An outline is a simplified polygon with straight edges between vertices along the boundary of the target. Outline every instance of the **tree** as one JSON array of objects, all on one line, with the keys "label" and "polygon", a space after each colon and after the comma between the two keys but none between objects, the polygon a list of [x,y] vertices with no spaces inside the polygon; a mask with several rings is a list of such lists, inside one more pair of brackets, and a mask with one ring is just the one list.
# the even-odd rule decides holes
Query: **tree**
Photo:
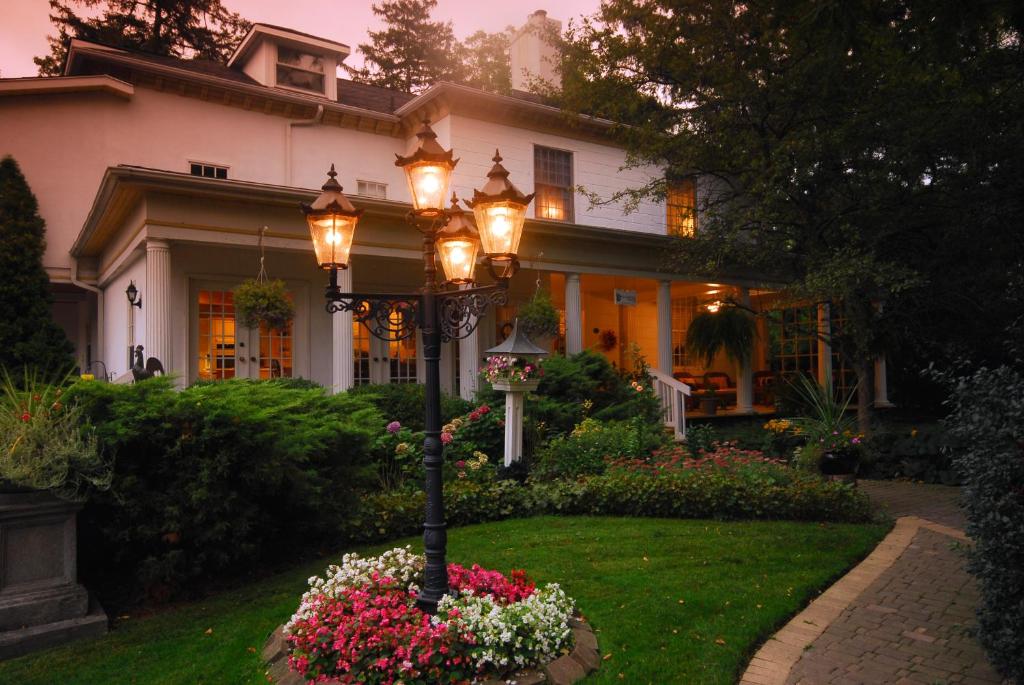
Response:
[{"label": "tree", "polygon": [[13,157],[7,156],[0,160],[0,245],[4,246],[0,254],[0,365],[17,383],[27,368],[58,377],[71,370],[73,347],[62,329],[52,318],[52,295],[48,276],[42,263],[45,246],[45,223],[38,213],[38,204]]},{"label": "tree", "polygon": [[1024,157],[1024,78],[1020,12],[1012,2],[962,3],[957,0],[851,0],[840,2],[781,0],[735,3],[712,0],[604,0],[600,13],[573,28],[564,47],[563,102],[568,111],[593,113],[622,123],[616,131],[634,164],[662,166],[666,177],[598,201],[634,204],[642,198],[664,198],[670,181],[696,180],[701,220],[696,238],[679,239],[673,266],[710,275],[737,264],[788,280],[783,296],[795,302],[830,303],[844,312],[845,326],[834,342],[859,374],[858,413],[862,430],[867,427],[872,385],[871,361],[883,348],[914,348],[916,359],[990,353],[1012,315],[1005,279],[1024,265]]},{"label": "tree", "polygon": [[464,73],[464,84],[499,94],[508,94],[511,90],[511,71],[508,53],[511,40],[515,33],[514,27],[510,26],[500,33],[488,33],[481,30],[469,36],[462,44],[462,54]]},{"label": "tree", "polygon": [[369,31],[370,43],[357,45],[364,58],[364,66],[360,68],[345,67],[351,77],[355,81],[408,92],[419,92],[439,81],[461,81],[463,72],[460,47],[456,39],[450,22],[435,22],[430,20],[430,12],[437,5],[437,0],[385,0],[372,6],[374,14],[384,19],[385,26],[381,31]]},{"label": "tree", "polygon": [[[235,47],[252,26],[237,13],[229,12],[219,0],[49,0],[52,13],[50,18],[59,33],[48,38],[51,51],[49,55],[34,58],[41,75],[59,75],[63,70],[70,38],[76,37],[120,48],[139,50],[161,55],[191,58],[201,58],[226,62]],[[95,17],[81,16],[75,8],[92,9],[102,7],[102,13]]]}]

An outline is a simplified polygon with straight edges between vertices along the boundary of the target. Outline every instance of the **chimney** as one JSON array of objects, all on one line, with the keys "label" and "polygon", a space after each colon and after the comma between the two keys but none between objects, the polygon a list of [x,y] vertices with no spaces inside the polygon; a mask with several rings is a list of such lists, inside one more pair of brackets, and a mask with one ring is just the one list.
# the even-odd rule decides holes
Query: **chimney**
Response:
[{"label": "chimney", "polygon": [[517,31],[510,44],[509,52],[511,72],[511,83],[514,90],[531,91],[530,82],[534,80],[541,80],[557,89],[561,87],[561,81],[558,69],[558,50],[552,41],[561,35],[561,22],[547,17],[546,10],[538,10],[529,15],[527,23]]}]

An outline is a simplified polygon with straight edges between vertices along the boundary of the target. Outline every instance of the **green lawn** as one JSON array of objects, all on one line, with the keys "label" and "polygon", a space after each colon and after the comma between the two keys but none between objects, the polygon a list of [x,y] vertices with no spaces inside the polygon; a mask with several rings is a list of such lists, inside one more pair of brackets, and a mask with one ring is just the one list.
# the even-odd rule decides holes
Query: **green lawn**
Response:
[{"label": "green lawn", "polygon": [[[450,533],[450,560],[500,569],[524,568],[539,582],[560,582],[595,628],[605,662],[586,683],[732,684],[757,645],[836,577],[868,553],[887,531],[886,526],[758,522],[729,523],[685,520],[547,517],[499,522],[457,529]],[[265,683],[258,654],[268,633],[291,615],[308,577],[327,565],[325,559],[197,603],[181,605],[149,617],[120,620],[108,636],[0,664],[0,682],[29,684],[214,683]],[[365,549],[372,553],[394,545]]]}]

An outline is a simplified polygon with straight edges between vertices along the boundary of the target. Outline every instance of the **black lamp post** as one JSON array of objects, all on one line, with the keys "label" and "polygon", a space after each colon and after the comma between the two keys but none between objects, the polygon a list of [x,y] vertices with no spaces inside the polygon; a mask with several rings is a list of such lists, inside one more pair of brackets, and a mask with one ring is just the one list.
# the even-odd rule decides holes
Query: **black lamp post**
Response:
[{"label": "black lamp post", "polygon": [[[518,269],[517,253],[527,206],[534,196],[521,194],[508,180],[508,173],[496,158],[483,191],[475,191],[472,206],[479,224],[479,236],[466,215],[455,204],[448,210],[444,205],[452,172],[458,161],[438,144],[428,121],[424,121],[416,148],[407,157],[397,156],[396,164],[405,170],[414,205],[406,220],[423,235],[424,284],[419,292],[406,294],[342,293],[337,283],[337,270],[347,268],[355,228],[361,214],[343,194],[332,165],[321,194],[312,204],[303,204],[319,266],[330,272],[326,295],[328,312],[348,311],[375,336],[385,341],[398,341],[414,335],[418,326],[422,332],[425,373],[425,426],[424,457],[426,501],[424,531],[425,581],[416,603],[421,610],[434,614],[438,601],[449,592],[446,559],[446,528],[443,499],[439,363],[442,343],[470,335],[490,303],[506,303],[508,282]],[[480,242],[484,245],[486,263],[497,282],[487,286],[474,286],[473,269]],[[437,282],[436,254],[439,250],[446,280]]]}]

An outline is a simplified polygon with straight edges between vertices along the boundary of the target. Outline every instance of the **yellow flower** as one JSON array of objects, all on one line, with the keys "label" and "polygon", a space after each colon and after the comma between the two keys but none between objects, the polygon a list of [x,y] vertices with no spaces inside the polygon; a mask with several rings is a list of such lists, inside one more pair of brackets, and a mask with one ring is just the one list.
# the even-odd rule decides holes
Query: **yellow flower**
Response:
[{"label": "yellow flower", "polygon": [[95,378],[94,374],[90,373],[85,373],[81,374],[80,379],[84,381],[91,381],[95,380]]},{"label": "yellow flower", "polygon": [[917,436],[918,432],[919,431],[915,428],[913,428],[910,433],[911,437],[913,438]]}]

